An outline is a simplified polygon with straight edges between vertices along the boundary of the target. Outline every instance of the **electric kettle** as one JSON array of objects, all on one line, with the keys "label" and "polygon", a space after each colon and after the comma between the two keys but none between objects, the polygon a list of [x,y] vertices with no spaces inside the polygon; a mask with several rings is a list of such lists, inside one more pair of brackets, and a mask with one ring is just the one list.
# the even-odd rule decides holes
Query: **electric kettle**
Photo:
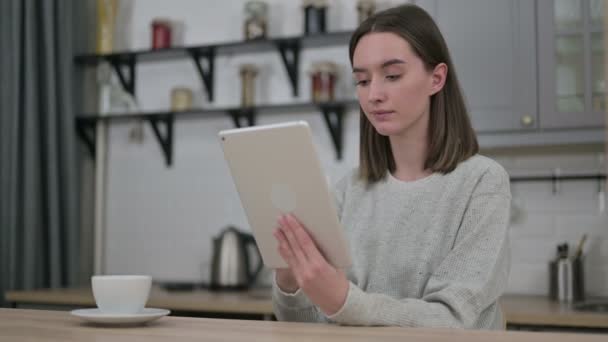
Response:
[{"label": "electric kettle", "polygon": [[[253,235],[241,232],[234,227],[226,227],[213,241],[213,251],[211,269],[211,289],[246,289],[252,285],[257,277],[263,266],[263,262]],[[252,253],[257,259],[257,265],[252,267]]]}]

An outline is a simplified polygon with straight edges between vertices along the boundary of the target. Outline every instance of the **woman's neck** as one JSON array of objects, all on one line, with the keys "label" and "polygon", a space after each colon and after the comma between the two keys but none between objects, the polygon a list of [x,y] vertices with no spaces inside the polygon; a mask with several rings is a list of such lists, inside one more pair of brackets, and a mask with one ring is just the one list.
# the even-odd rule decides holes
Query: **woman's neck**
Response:
[{"label": "woman's neck", "polygon": [[395,171],[392,175],[397,179],[405,181],[413,181],[430,175],[433,171],[425,169],[425,165],[428,153],[428,120],[423,120],[419,123],[403,134],[398,136],[390,136],[390,142],[396,167]]}]

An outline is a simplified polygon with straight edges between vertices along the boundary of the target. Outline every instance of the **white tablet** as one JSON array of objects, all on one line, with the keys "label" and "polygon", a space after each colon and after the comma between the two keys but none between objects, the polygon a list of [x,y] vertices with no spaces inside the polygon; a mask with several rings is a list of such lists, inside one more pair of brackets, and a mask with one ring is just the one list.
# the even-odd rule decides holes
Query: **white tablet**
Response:
[{"label": "white tablet", "polygon": [[293,213],[308,230],[322,253],[333,266],[344,269],[352,264],[346,237],[338,219],[334,201],[316,153],[308,124],[303,121],[293,122],[220,131],[219,135],[225,156],[249,223],[266,266],[272,268],[283,268],[287,267],[277,250],[278,244],[272,232],[277,228],[279,215],[285,213]]}]

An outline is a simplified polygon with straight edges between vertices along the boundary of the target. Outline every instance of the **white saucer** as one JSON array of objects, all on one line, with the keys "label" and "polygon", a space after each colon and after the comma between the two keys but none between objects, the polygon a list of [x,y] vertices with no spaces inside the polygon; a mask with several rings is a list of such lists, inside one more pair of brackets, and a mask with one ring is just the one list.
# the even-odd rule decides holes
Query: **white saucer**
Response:
[{"label": "white saucer", "polygon": [[89,322],[104,324],[139,324],[149,322],[160,318],[169,314],[171,312],[165,309],[151,308],[144,308],[141,312],[134,314],[117,314],[101,312],[99,308],[93,308],[91,309],[80,309],[71,311],[71,314]]}]

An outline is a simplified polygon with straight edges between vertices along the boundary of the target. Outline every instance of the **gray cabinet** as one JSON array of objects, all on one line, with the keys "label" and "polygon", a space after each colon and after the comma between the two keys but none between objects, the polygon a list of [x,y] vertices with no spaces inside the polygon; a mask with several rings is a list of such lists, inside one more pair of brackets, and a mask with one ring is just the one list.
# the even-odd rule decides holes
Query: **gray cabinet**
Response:
[{"label": "gray cabinet", "polygon": [[523,131],[536,129],[538,124],[535,14],[535,2],[530,0],[419,0],[414,2],[427,10],[434,17],[443,33],[451,52],[456,71],[465,94],[474,128],[479,132]]},{"label": "gray cabinet", "polygon": [[604,122],[604,113],[606,109],[604,68],[603,17],[605,0],[543,0],[538,2],[539,84],[540,124],[542,128],[569,128],[602,127]]}]

